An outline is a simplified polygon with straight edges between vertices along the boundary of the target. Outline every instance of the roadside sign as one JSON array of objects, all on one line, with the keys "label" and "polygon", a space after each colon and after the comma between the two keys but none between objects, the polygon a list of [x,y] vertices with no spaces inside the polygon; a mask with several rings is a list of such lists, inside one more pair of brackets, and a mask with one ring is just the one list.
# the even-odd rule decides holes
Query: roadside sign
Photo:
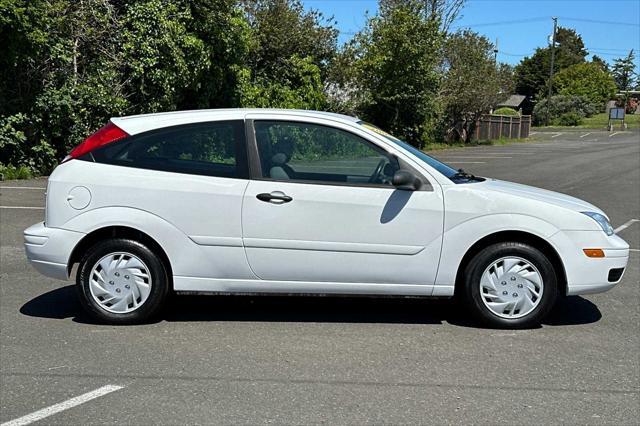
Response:
[{"label": "roadside sign", "polygon": [[627,127],[624,121],[625,117],[625,107],[613,107],[609,109],[608,131],[612,131],[614,127],[613,120],[621,120],[621,128],[624,129]]},{"label": "roadside sign", "polygon": [[609,111],[609,119],[618,120],[624,120],[625,114],[625,108],[615,107],[617,108],[611,108]]}]

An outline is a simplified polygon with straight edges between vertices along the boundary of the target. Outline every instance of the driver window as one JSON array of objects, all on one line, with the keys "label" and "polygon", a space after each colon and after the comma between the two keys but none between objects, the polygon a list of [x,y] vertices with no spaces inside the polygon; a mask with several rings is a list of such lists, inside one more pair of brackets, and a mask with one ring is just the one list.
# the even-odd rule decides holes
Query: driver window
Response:
[{"label": "driver window", "polygon": [[336,128],[306,123],[274,121],[256,121],[254,124],[263,177],[278,180],[312,181],[318,182],[383,185],[391,185],[393,175],[400,168],[397,159],[369,142],[351,133]]}]

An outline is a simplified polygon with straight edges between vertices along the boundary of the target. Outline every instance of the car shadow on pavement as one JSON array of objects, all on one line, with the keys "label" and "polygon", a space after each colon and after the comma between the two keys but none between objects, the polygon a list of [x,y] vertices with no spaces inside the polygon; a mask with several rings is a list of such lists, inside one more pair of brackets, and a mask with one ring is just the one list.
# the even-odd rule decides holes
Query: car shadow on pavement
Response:
[{"label": "car shadow on pavement", "polygon": [[569,296],[561,298],[544,322],[545,325],[560,326],[565,325],[577,325],[594,323],[598,321],[602,318],[602,314],[596,305],[590,301],[580,296]]},{"label": "car shadow on pavement", "polygon": [[76,290],[74,285],[70,285],[64,287],[58,288],[38,296],[25,303],[20,309],[20,313],[27,316],[56,319],[74,318],[80,316],[88,319],[83,311],[77,298]]},{"label": "car shadow on pavement", "polygon": [[[414,298],[397,298],[277,296],[178,296],[170,298],[166,308],[156,321],[184,322],[195,321],[311,322],[340,323],[441,324],[445,322],[458,326],[477,328],[482,327],[454,300],[429,300]],[[72,318],[74,322],[96,324],[81,308],[73,284],[40,295],[24,304],[19,311],[25,316],[55,319]],[[587,324],[596,322],[602,317],[598,307],[588,300],[578,296],[573,296],[561,299],[543,324],[554,326]]]}]

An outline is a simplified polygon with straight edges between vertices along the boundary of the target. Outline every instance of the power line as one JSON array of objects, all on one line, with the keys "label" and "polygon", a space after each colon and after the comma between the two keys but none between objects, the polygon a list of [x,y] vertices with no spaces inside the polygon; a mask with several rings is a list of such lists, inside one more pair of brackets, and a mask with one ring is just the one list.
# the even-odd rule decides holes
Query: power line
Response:
[{"label": "power line", "polygon": [[[546,21],[550,18],[547,16],[541,16],[539,17],[535,17],[524,19],[489,22],[452,26],[451,29],[454,30],[465,28],[473,28],[490,26],[513,25],[537,22]],[[619,26],[627,26],[640,27],[640,24],[628,22],[609,21],[566,17],[559,17],[559,19],[568,21],[585,22],[599,24]],[[342,34],[349,35],[354,35],[358,33],[355,31],[338,31]],[[602,49],[605,50],[626,51],[623,49]]]},{"label": "power line", "polygon": [[619,58],[621,57],[620,54],[612,53],[602,52],[591,50],[589,50],[590,55],[591,54],[595,54],[598,56],[607,56]]},{"label": "power line", "polygon": [[[471,28],[486,27],[506,25],[515,25],[546,21],[551,17],[548,16],[537,16],[532,18],[520,19],[514,19],[505,21],[483,22],[472,24],[457,25],[450,28],[452,30],[456,30],[464,28]],[[631,22],[604,21],[596,19],[572,18],[564,16],[557,17],[565,21],[586,22],[593,24],[613,25],[618,26],[640,27],[640,24]],[[339,34],[350,35],[356,35],[358,31],[344,31],[338,30]],[[608,50],[625,52],[625,49],[598,49],[601,50]]]},{"label": "power line", "polygon": [[[467,24],[463,25],[453,26],[450,29],[454,30],[464,28],[472,28],[488,26],[510,25],[526,23],[545,21],[549,19],[548,17],[534,17],[531,18],[515,20],[488,22],[473,24]],[[354,35],[358,32],[348,31],[338,30],[342,34],[350,35]]]},{"label": "power line", "polygon": [[[611,52],[619,52],[628,53],[630,49],[621,49],[605,48],[593,47],[589,47],[585,49],[592,50],[604,51]],[[636,49],[634,48],[634,50],[638,50]]]},{"label": "power line", "polygon": [[636,23],[627,22],[611,21],[597,20],[580,18],[560,17],[560,19],[568,21],[572,21],[592,23],[609,25],[613,25],[620,26],[620,25],[627,26],[640,27],[640,24]]},{"label": "power line", "polygon": [[474,24],[469,24],[454,26],[450,29],[456,29],[474,27],[472,28],[487,26],[508,25],[535,22],[545,21],[549,19],[548,17],[536,17],[532,18],[515,20],[501,21],[480,23]]},{"label": "power line", "polygon": [[[600,56],[605,56],[620,57],[620,53],[615,53],[602,51],[598,49],[594,48],[585,47],[589,54],[596,54]],[[514,53],[508,52],[498,51],[498,54],[501,55],[513,57],[524,57],[534,55],[535,51],[528,53]],[[621,50],[622,51],[628,52],[628,50]]]},{"label": "power line", "polygon": [[506,52],[498,51],[498,54],[507,56],[516,57],[524,57],[529,55],[531,54],[522,54],[510,53]]}]

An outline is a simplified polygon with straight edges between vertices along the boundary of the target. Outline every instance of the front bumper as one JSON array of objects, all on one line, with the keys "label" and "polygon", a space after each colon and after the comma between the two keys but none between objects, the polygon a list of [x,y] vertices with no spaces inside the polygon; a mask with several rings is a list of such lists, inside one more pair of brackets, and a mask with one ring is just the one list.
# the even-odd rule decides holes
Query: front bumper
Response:
[{"label": "front bumper", "polygon": [[77,232],[55,228],[46,227],[43,222],[32,225],[24,231],[24,245],[27,258],[31,265],[42,274],[49,277],[62,280],[69,280],[68,267],[69,259],[73,250],[85,234]]},{"label": "front bumper", "polygon": [[[622,239],[616,235],[608,236],[602,231],[560,231],[551,237],[552,244],[557,248],[564,265],[567,279],[567,295],[589,294],[603,292],[612,288],[621,281],[623,274],[611,273],[613,270],[626,269],[629,257],[629,245]],[[583,249],[597,249],[602,249],[606,255],[601,258],[592,258],[585,256]],[[611,277],[615,280],[610,281]]]}]

